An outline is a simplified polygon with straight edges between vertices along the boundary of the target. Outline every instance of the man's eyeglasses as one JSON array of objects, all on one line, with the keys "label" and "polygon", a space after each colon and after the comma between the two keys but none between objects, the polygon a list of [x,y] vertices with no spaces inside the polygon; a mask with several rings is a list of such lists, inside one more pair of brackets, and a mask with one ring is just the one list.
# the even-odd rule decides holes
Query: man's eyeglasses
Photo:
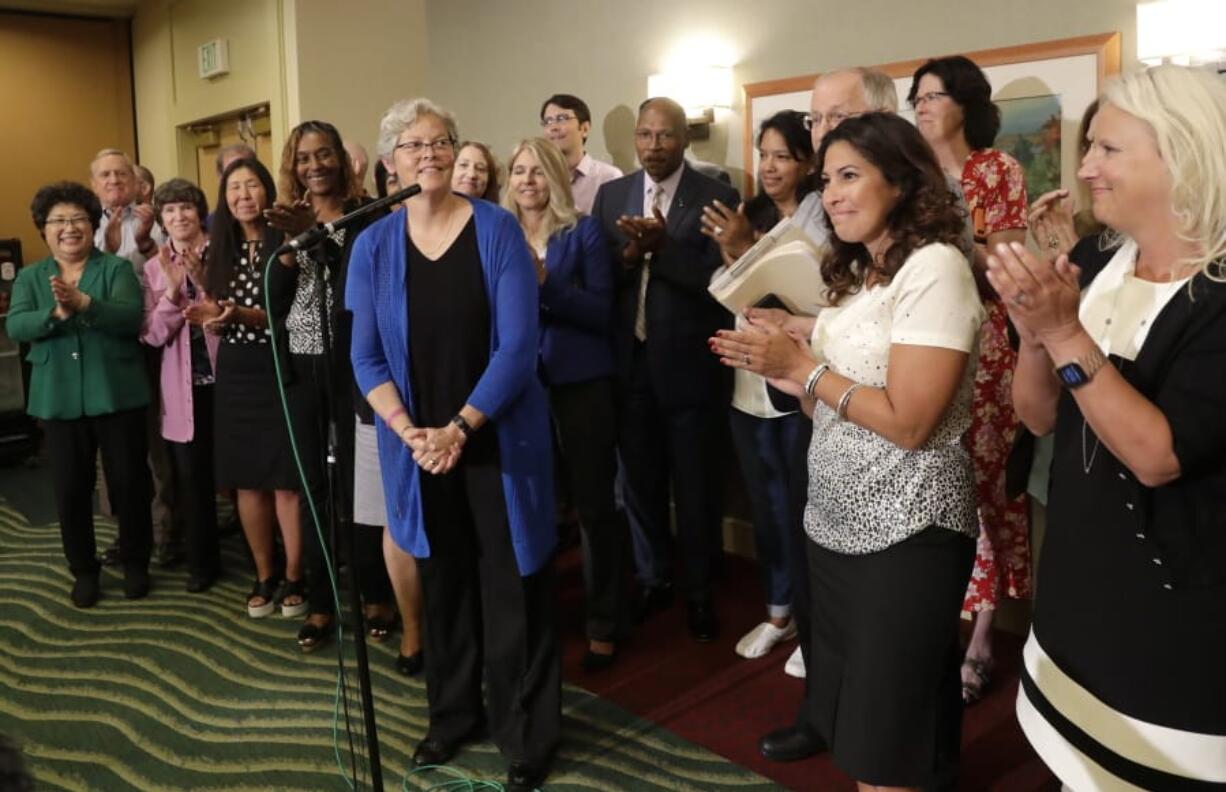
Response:
[{"label": "man's eyeglasses", "polygon": [[634,134],[636,141],[644,144],[659,143],[666,144],[671,143],[677,139],[677,133],[671,130],[663,130],[655,132],[648,130],[636,130]]},{"label": "man's eyeglasses", "polygon": [[930,103],[949,96],[948,92],[938,91],[934,91],[915,96],[909,103],[912,108],[916,109],[923,105]]},{"label": "man's eyeglasses", "polygon": [[428,146],[435,154],[440,155],[453,150],[455,140],[449,137],[444,137],[432,141],[410,140],[399,143],[394,146],[393,150],[401,150],[412,156],[420,156]]},{"label": "man's eyeglasses", "polygon": [[847,119],[863,114],[859,112],[834,112],[827,114],[823,114],[819,112],[810,112],[804,116],[803,121],[804,128],[810,131],[815,127],[820,127],[824,119],[830,128],[836,127]]},{"label": "man's eyeglasses", "polygon": [[576,118],[575,115],[567,113],[559,113],[552,116],[543,116],[540,121],[541,127],[548,127],[552,125],[560,125]]},{"label": "man's eyeglasses", "polygon": [[91,218],[87,215],[76,215],[69,217],[57,217],[47,218],[44,225],[52,227],[61,227],[72,226],[85,227],[91,225]]}]

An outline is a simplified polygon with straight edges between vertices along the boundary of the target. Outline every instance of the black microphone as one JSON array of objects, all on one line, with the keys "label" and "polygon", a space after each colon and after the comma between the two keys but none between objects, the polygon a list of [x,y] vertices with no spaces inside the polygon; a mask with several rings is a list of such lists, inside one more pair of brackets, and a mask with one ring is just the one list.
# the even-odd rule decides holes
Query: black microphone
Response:
[{"label": "black microphone", "polygon": [[346,227],[356,220],[373,212],[381,211],[388,206],[402,202],[421,192],[421,185],[415,184],[365,205],[333,221],[314,227],[291,239],[277,248],[273,255],[278,256],[287,253],[310,248],[335,231]]}]

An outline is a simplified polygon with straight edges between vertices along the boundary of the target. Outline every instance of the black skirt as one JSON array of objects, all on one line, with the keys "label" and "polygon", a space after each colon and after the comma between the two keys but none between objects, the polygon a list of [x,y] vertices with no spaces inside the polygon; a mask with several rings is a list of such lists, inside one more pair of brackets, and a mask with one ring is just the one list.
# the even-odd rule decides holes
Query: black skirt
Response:
[{"label": "black skirt", "polygon": [[221,489],[268,490],[299,490],[300,486],[277,386],[271,348],[268,344],[235,344],[224,342],[218,348],[215,400],[215,448],[216,486]]},{"label": "black skirt", "polygon": [[960,610],[974,559],[975,543],[971,538],[939,527],[930,527],[898,544],[877,553],[855,556],[836,553],[809,542],[813,650],[807,673],[813,701],[811,721],[829,746],[836,765],[857,781],[883,786],[929,786],[956,773],[961,717],[959,628]]}]

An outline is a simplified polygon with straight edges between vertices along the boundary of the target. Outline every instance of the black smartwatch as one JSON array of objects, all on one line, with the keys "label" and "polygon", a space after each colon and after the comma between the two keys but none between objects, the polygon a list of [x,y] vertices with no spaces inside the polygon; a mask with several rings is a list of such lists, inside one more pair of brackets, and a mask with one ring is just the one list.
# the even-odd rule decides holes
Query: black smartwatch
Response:
[{"label": "black smartwatch", "polygon": [[1094,376],[1107,362],[1107,358],[1096,345],[1093,350],[1082,356],[1062,365],[1056,367],[1055,372],[1063,385],[1071,390],[1081,387],[1088,383]]},{"label": "black smartwatch", "polygon": [[450,423],[458,427],[466,439],[470,438],[475,430],[463,416],[457,413],[451,420]]}]

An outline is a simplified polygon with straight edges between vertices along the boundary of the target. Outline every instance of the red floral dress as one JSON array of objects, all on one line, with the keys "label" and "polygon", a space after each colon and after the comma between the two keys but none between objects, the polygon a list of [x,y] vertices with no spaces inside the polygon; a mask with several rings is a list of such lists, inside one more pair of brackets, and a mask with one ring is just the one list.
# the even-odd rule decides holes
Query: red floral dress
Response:
[{"label": "red floral dress", "polygon": [[[1025,494],[1009,501],[1005,493],[1005,465],[1019,425],[1012,405],[1011,386],[1017,356],[1007,336],[1007,312],[1002,302],[993,296],[984,300],[987,317],[982,331],[972,406],[972,421],[966,437],[974,465],[981,528],[974,567],[963,607],[964,614],[995,609],[1000,595],[1018,599],[1030,597],[1030,561],[1028,507]],[[1023,169],[1015,159],[991,148],[973,152],[965,163],[961,183],[977,245],[985,244],[989,235],[1006,230],[1026,230],[1027,198]]]}]

